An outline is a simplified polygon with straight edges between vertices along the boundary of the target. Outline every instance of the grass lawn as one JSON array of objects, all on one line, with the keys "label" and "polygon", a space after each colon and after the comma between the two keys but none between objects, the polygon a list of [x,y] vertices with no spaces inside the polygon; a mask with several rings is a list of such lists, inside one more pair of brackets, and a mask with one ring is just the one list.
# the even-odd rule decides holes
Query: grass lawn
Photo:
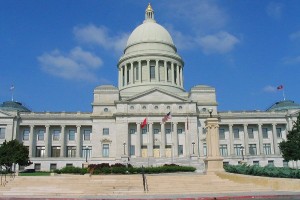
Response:
[{"label": "grass lawn", "polygon": [[19,176],[50,176],[50,172],[34,172],[32,173],[19,173]]}]

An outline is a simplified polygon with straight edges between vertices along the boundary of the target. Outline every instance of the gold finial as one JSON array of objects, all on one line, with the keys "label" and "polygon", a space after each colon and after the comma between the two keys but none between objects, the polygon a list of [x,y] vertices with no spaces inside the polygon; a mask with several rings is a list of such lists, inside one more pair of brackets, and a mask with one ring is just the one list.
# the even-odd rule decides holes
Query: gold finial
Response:
[{"label": "gold finial", "polygon": [[153,11],[153,10],[150,3],[149,3],[147,7],[146,11]]}]

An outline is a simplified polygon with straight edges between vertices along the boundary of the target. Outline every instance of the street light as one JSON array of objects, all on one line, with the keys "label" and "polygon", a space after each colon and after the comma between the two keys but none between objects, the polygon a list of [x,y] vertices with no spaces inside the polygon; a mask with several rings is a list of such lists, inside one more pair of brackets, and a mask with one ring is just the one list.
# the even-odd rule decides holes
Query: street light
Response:
[{"label": "street light", "polygon": [[240,148],[242,156],[242,160],[244,160],[244,146],[241,146]]},{"label": "street light", "polygon": [[123,145],[124,151],[124,155],[126,155],[125,146],[126,148],[126,142],[124,140]]},{"label": "street light", "polygon": [[208,108],[208,111],[210,115],[210,118],[212,118],[212,116],[213,108]]},{"label": "street light", "polygon": [[194,141],[192,143],[193,153],[194,155],[194,148],[195,142]]}]

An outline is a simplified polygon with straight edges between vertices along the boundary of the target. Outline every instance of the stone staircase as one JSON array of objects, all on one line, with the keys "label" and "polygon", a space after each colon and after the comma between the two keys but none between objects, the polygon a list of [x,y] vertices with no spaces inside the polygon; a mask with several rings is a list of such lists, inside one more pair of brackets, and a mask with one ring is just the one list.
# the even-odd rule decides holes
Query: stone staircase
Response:
[{"label": "stone staircase", "polygon": [[110,196],[114,197],[119,196],[136,196],[161,195],[206,194],[246,192],[270,192],[272,189],[252,184],[243,184],[237,183],[224,179],[220,178],[214,174],[210,174],[206,175],[194,173],[178,173],[174,174],[146,175],[149,192],[144,192],[141,175],[94,175],[90,177],[87,175],[63,175],[36,177],[32,176],[28,177],[18,176],[13,181],[9,181],[5,187],[0,186],[0,196],[3,197],[73,197],[87,197],[100,196],[105,197]]}]

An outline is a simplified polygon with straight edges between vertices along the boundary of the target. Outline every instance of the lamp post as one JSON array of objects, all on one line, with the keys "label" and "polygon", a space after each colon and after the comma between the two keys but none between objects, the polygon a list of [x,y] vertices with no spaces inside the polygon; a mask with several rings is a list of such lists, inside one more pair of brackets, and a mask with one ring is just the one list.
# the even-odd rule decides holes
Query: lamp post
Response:
[{"label": "lamp post", "polygon": [[124,155],[126,155],[126,151],[125,150],[126,146],[126,142],[124,141],[123,143]]},{"label": "lamp post", "polygon": [[241,146],[240,149],[241,150],[242,160],[244,160],[244,146]]},{"label": "lamp post", "polygon": [[210,115],[210,118],[212,118],[212,114],[213,110],[212,108],[208,108],[208,111]]},{"label": "lamp post", "polygon": [[89,149],[87,145],[84,150],[85,150],[85,156],[86,162],[87,164],[88,151]]},{"label": "lamp post", "polygon": [[194,155],[194,148],[195,142],[193,140],[192,145],[193,153]]}]

